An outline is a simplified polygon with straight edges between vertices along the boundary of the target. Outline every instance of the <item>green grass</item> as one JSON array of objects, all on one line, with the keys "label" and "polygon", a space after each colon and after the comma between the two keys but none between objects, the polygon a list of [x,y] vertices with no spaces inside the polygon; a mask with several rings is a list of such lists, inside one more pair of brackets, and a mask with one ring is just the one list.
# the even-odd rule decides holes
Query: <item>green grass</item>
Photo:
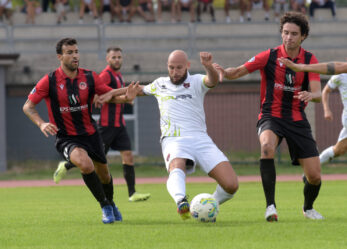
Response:
[{"label": "green grass", "polygon": [[[267,223],[264,219],[264,199],[261,183],[241,183],[240,188],[234,199],[220,206],[220,213],[215,224],[209,224],[199,223],[193,220],[182,222],[176,212],[175,204],[167,192],[165,184],[151,185],[137,185],[138,191],[149,192],[153,195],[147,202],[131,203],[127,201],[127,190],[125,185],[116,186],[117,204],[122,212],[124,218],[124,222],[111,225],[102,225],[100,209],[85,186],[66,187],[62,186],[0,189],[0,248],[12,249],[17,248],[34,249],[100,249],[130,249],[134,248],[145,249],[195,248],[214,249],[218,248],[256,249],[271,248],[340,249],[347,248],[347,214],[346,210],[347,202],[346,196],[347,182],[341,181],[328,181],[323,184],[320,195],[315,206],[327,219],[320,221],[313,221],[304,219],[301,209],[303,200],[302,191],[303,184],[299,182],[278,182],[277,187],[277,204],[279,215],[279,223]],[[202,184],[187,184],[187,193],[191,198],[201,192],[213,192],[216,184],[208,183]]]},{"label": "green grass", "polygon": [[[8,162],[9,167],[8,171],[0,173],[0,180],[17,180],[40,179],[52,179],[53,173],[57,167],[58,161],[22,161],[18,162]],[[135,157],[136,167],[136,177],[160,177],[167,176],[167,174],[162,158],[145,158]],[[237,156],[237,161],[232,163],[235,170],[238,175],[259,175],[258,155],[242,154],[238,153]],[[301,167],[291,166],[287,157],[283,156],[282,163],[278,163],[278,159],[276,159],[276,170],[278,175],[289,174],[301,174],[302,170]],[[347,163],[330,163],[322,166],[322,174],[338,174],[340,173],[347,174]],[[120,179],[123,175],[121,161],[119,157],[113,157],[109,159],[110,170],[113,176]],[[80,178],[81,176],[78,170],[74,169],[67,174],[66,179],[71,179]],[[192,176],[205,176],[206,174],[197,168],[197,170]],[[234,159],[233,155],[228,157]]]}]

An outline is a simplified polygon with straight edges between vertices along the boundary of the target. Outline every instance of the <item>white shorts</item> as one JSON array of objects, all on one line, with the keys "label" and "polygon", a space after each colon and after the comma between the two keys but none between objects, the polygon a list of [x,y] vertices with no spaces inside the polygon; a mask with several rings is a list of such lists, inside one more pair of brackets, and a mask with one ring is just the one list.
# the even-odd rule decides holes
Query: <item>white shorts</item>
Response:
[{"label": "white shorts", "polygon": [[344,139],[347,138],[347,116],[343,111],[342,116],[341,118],[343,127],[342,130],[341,130],[338,138],[338,142],[339,142]]},{"label": "white shorts", "polygon": [[193,165],[186,165],[187,174],[194,173],[196,164],[199,164],[201,169],[206,173],[208,173],[213,169],[220,163],[228,160],[228,159],[223,152],[219,150],[212,140],[206,133],[200,133],[196,136],[176,137],[164,137],[161,143],[162,147],[162,151],[165,163],[167,170],[169,170],[169,166],[172,160],[176,158],[180,158],[189,159],[193,161]]}]

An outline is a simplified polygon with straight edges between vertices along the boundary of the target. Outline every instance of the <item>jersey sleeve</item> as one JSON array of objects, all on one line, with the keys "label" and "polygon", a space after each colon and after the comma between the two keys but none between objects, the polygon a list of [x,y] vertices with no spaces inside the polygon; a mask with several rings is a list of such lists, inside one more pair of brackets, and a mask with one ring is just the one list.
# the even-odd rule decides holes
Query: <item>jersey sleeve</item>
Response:
[{"label": "jersey sleeve", "polygon": [[[309,78],[309,82],[314,81],[319,81],[320,83],[320,74],[311,72],[308,74]],[[317,64],[318,62],[318,60],[313,54],[310,61],[310,64]]]},{"label": "jersey sleeve", "polygon": [[143,91],[145,95],[156,95],[157,89],[158,88],[157,85],[157,80],[156,80],[151,83],[147,85],[143,88]]},{"label": "jersey sleeve", "polygon": [[99,75],[98,75],[94,72],[93,71],[93,76],[95,83],[95,90],[96,94],[101,95],[106,93],[112,90],[112,88],[107,85],[106,84],[103,80],[102,82],[102,80]]},{"label": "jersey sleeve", "polygon": [[264,68],[269,58],[270,52],[270,50],[266,50],[258,54],[247,61],[244,65],[249,72],[250,73],[251,73],[257,70]]},{"label": "jersey sleeve", "polygon": [[109,85],[111,83],[111,79],[109,73],[106,71],[102,71],[99,75],[99,76],[101,83],[103,83],[107,85]]},{"label": "jersey sleeve", "polygon": [[334,89],[338,88],[341,84],[342,83],[341,76],[339,75],[334,75],[329,79],[328,84],[329,88]]},{"label": "jersey sleeve", "polygon": [[43,99],[49,96],[49,79],[48,75],[45,75],[44,77],[40,79],[40,80],[32,90],[27,98],[35,104],[37,104]]}]

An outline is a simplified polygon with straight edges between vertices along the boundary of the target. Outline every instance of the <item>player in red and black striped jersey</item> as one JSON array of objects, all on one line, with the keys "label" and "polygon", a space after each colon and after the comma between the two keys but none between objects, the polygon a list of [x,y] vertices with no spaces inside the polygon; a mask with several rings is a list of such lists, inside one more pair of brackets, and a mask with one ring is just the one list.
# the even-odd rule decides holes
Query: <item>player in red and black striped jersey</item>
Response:
[{"label": "player in red and black striped jersey", "polygon": [[[131,150],[131,143],[125,125],[123,114],[124,104],[122,103],[106,103],[102,105],[98,127],[104,144],[106,155],[109,150],[109,148],[120,151],[123,165],[123,174],[127,184],[128,188],[129,201],[141,201],[146,200],[150,197],[150,193],[139,193],[135,191],[135,173],[133,156]],[[104,70],[99,74],[100,80],[113,89],[117,89],[124,88],[124,83],[122,75],[120,71],[123,60],[122,50],[118,47],[111,47],[107,49],[106,60],[108,64]],[[54,174],[54,179],[57,184],[68,170],[75,166],[70,162],[60,162],[56,171]]]},{"label": "player in red and black striped jersey", "polygon": [[260,70],[261,75],[260,108],[257,127],[261,150],[260,169],[267,206],[265,217],[267,221],[277,221],[278,217],[275,202],[275,192],[276,174],[274,162],[274,158],[277,146],[281,143],[282,139],[286,139],[293,165],[301,165],[307,178],[304,189],[304,203],[303,210],[305,217],[312,219],[322,219],[323,217],[313,208],[313,204],[319,193],[321,182],[319,155],[316,144],[313,138],[311,128],[304,111],[308,101],[319,102],[321,98],[321,87],[319,74],[313,73],[296,73],[278,60],[278,58],[284,57],[296,62],[306,64],[313,64],[318,62],[315,56],[301,47],[302,42],[306,39],[309,33],[309,25],[306,16],[300,13],[288,12],[282,16],[280,29],[283,44],[277,47],[260,53],[239,67],[223,69],[219,64],[214,65],[220,72],[221,77],[225,77],[230,80],[239,78],[256,70]]},{"label": "player in red and black striped jersey", "polygon": [[[53,72],[44,76],[37,84],[29,95],[27,100],[23,107],[24,113],[38,126],[45,136],[52,135],[56,135],[56,148],[66,160],[71,162],[79,168],[86,185],[100,204],[103,212],[103,217],[102,221],[105,223],[112,223],[116,220],[122,220],[121,215],[113,200],[113,181],[108,169],[106,158],[99,133],[98,134],[96,124],[91,115],[92,104],[95,94],[103,95],[108,95],[108,99],[113,98],[112,101],[126,102],[134,100],[136,93],[135,89],[132,96],[127,90],[114,90],[101,82],[97,74],[91,71],[85,69],[79,68],[79,53],[76,39],[64,38],[57,43],[56,50],[58,59],[60,62],[60,67]],[[35,106],[43,99],[45,99],[49,115],[49,122],[45,122],[37,112]],[[116,95],[126,93],[126,95],[118,96]],[[132,83],[129,89],[133,87]]]}]

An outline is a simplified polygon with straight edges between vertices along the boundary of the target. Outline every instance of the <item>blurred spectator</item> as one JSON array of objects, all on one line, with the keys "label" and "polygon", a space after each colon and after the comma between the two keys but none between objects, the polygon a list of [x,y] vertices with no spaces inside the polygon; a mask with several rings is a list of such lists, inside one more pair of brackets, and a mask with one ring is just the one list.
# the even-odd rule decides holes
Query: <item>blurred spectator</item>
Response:
[{"label": "blurred spectator", "polygon": [[289,9],[289,0],[275,0],[274,4],[274,8],[275,20],[277,22],[279,21],[279,17],[282,9],[282,12],[287,12]]},{"label": "blurred spectator", "polygon": [[162,11],[165,10],[169,10],[171,14],[171,22],[174,23],[176,22],[176,13],[175,0],[158,0],[157,4],[157,18],[158,22],[162,22]]},{"label": "blurred spectator", "polygon": [[206,12],[208,10],[211,16],[211,21],[214,22],[216,21],[215,17],[215,13],[213,5],[213,0],[198,0],[197,3],[197,21],[200,22],[201,22],[201,11],[204,12]]},{"label": "blurred spectator", "polygon": [[67,19],[66,13],[69,7],[69,3],[68,0],[56,0],[56,4],[55,8],[57,12],[57,24],[61,24],[62,20],[66,21]]},{"label": "blurred spectator", "polygon": [[0,0],[0,23],[4,21],[4,16],[5,16],[9,24],[12,25],[12,0]]},{"label": "blurred spectator", "polygon": [[306,0],[291,0],[291,9],[294,11],[300,12],[304,14],[306,14]]},{"label": "blurred spectator", "polygon": [[103,13],[108,12],[110,13],[110,22],[113,23],[115,18],[116,13],[115,9],[115,5],[113,1],[114,0],[100,0],[99,13],[100,19],[103,20],[102,15],[103,17]]},{"label": "blurred spectator", "polygon": [[143,17],[146,22],[154,22],[155,20],[153,6],[152,0],[138,0],[138,5],[136,9],[140,16]]},{"label": "blurred spectator", "polygon": [[134,3],[133,0],[116,0],[116,13],[120,21],[120,22],[124,22],[124,20],[129,23],[132,22],[132,18],[136,11],[136,7],[134,7]]},{"label": "blurred spectator", "polygon": [[36,0],[24,0],[25,2],[25,6],[23,8],[25,13],[27,14],[26,19],[26,24],[35,24],[36,10],[36,9],[39,4]]},{"label": "blurred spectator", "polygon": [[182,11],[189,11],[190,15],[190,22],[195,22],[194,7],[194,0],[177,0],[178,2],[176,6],[177,10],[177,21],[180,22],[181,20],[182,15]]},{"label": "blurred spectator", "polygon": [[312,1],[309,7],[309,13],[311,18],[314,18],[314,10],[318,8],[330,8],[332,13],[332,16],[335,20],[336,16],[336,8],[334,0],[312,0]]},{"label": "blurred spectator", "polygon": [[[239,7],[241,11],[241,4],[242,0],[238,1],[240,0],[225,0],[224,5],[225,21],[227,23],[231,23],[231,18],[229,14],[229,11],[232,5],[237,5],[239,3],[240,6]],[[244,13],[241,13],[241,15],[242,17]]]},{"label": "blurred spectator", "polygon": [[42,12],[46,12],[48,11],[48,7],[50,7],[50,1],[52,5],[51,6],[52,9],[51,9],[54,13],[55,11],[55,5],[56,1],[54,0],[42,0]]},{"label": "blurred spectator", "polygon": [[96,0],[80,0],[80,5],[79,20],[79,24],[83,24],[84,21],[83,20],[85,12],[92,12],[94,19],[94,23],[97,24],[98,22],[98,15],[96,6],[95,1]]},{"label": "blurred spectator", "polygon": [[263,8],[265,12],[265,16],[264,19],[265,21],[269,21],[269,9],[270,9],[269,5],[268,0],[243,0],[241,1],[245,1],[246,9],[247,21],[251,21],[252,19],[251,12],[253,8],[254,8],[258,9]]}]

